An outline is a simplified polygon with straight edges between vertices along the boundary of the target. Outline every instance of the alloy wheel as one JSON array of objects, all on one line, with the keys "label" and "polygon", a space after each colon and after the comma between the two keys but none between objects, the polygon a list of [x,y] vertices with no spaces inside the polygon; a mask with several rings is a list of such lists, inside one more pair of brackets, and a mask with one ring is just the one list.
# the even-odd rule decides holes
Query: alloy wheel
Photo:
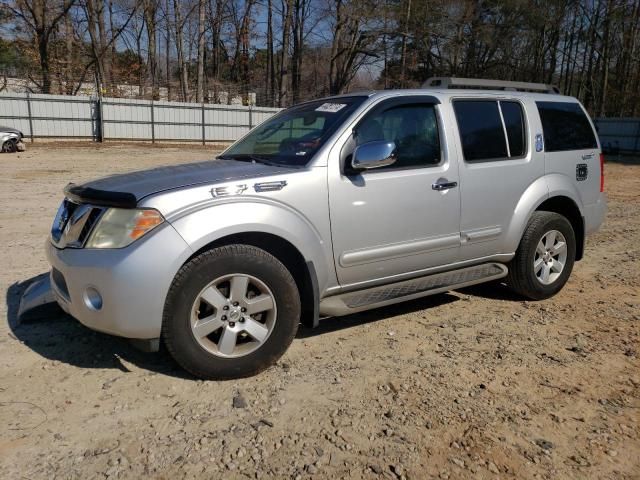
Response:
[{"label": "alloy wheel", "polygon": [[559,278],[563,271],[567,260],[567,243],[563,234],[557,230],[551,230],[543,235],[537,245],[533,263],[535,275],[538,281],[544,285],[549,285],[555,282]]},{"label": "alloy wheel", "polygon": [[236,273],[217,278],[203,289],[195,299],[191,312],[191,330],[198,343],[206,350],[216,356],[227,358],[233,358],[245,356],[261,347],[273,331],[277,314],[276,304],[273,293],[265,283],[253,276]]}]

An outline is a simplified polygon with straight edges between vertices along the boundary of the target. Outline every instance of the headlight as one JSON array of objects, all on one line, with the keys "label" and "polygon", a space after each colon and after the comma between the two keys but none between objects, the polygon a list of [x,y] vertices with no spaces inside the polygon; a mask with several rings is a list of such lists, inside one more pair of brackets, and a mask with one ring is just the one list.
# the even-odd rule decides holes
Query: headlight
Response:
[{"label": "headlight", "polygon": [[161,224],[164,220],[162,216],[158,211],[151,209],[131,209],[109,208],[102,216],[89,238],[86,244],[86,248],[121,248],[127,246],[137,239],[143,236],[154,228]]}]

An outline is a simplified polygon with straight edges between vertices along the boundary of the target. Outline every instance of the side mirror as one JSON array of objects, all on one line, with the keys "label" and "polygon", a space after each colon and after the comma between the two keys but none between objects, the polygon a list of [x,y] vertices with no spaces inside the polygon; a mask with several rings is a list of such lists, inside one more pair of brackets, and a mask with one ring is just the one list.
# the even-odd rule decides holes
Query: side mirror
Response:
[{"label": "side mirror", "polygon": [[396,160],[396,146],[394,141],[374,141],[363,144],[357,147],[354,151],[351,164],[352,168],[358,170],[378,168],[394,164]]}]

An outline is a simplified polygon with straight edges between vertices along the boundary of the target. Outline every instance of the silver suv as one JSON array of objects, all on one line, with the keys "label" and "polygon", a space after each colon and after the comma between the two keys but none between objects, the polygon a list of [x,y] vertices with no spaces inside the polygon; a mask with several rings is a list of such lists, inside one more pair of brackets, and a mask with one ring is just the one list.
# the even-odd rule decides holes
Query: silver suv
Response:
[{"label": "silver suv", "polygon": [[575,261],[582,259],[586,236],[601,226],[607,206],[603,190],[603,162],[597,137],[587,113],[575,98],[558,95],[552,88],[539,84],[434,78],[422,89],[349,94],[306,102],[283,111],[252,130],[212,161],[173,166],[114,176],[67,188],[47,248],[54,294],[61,307],[89,328],[134,339],[156,349],[161,339],[180,365],[200,378],[232,378],[255,374],[276,362],[292,342],[299,324],[317,326],[320,317],[344,315],[474,284],[502,279],[521,296],[539,301],[557,293],[567,281]]}]

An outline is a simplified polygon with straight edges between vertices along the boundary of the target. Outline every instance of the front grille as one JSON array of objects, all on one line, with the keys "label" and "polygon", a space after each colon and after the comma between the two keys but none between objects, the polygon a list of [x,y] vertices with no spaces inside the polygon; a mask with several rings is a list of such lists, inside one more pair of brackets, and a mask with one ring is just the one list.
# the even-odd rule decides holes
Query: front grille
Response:
[{"label": "front grille", "polygon": [[105,208],[84,204],[78,204],[65,199],[59,209],[53,224],[51,231],[51,236],[53,244],[59,248],[82,248],[88,237],[97,223]]},{"label": "front grille", "polygon": [[102,214],[104,210],[101,208],[92,208],[77,240],[83,245],[88,238],[94,227],[97,223],[97,221]]}]

